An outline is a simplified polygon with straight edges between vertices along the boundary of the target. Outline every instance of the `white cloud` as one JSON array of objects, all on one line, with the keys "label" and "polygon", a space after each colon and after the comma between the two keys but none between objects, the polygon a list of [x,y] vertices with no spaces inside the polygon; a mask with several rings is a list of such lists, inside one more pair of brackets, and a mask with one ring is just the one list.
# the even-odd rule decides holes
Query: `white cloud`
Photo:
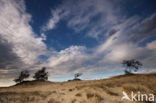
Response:
[{"label": "white cloud", "polygon": [[[91,2],[86,0],[86,1],[81,2],[77,2],[75,6],[70,4],[74,3],[71,1],[63,4],[61,9],[59,8],[60,11],[62,8],[64,11],[68,11],[64,16],[60,15],[60,19],[67,19],[68,23],[68,26],[72,28],[76,31],[78,32],[87,28],[90,32],[86,32],[88,33],[86,34],[99,39],[98,36],[100,35],[104,35],[105,39],[101,44],[96,47],[92,48],[91,50],[87,48],[87,50],[92,51],[89,55],[86,51],[86,53],[82,55],[83,60],[80,57],[71,55],[73,53],[66,55],[60,55],[60,53],[57,54],[57,56],[52,57],[49,59],[51,67],[58,68],[56,69],[55,69],[58,73],[63,71],[60,70],[64,70],[63,72],[69,73],[77,71],[77,70],[82,71],[94,71],[99,69],[100,70],[104,70],[112,65],[112,69],[115,64],[120,70],[122,60],[127,59],[137,59],[142,61],[140,62],[143,62],[145,68],[153,69],[155,64],[151,64],[149,60],[151,60],[156,61],[153,57],[154,55],[154,49],[150,50],[149,48],[154,48],[152,43],[147,45],[149,46],[145,47],[140,47],[138,42],[142,41],[147,38],[152,36],[155,32],[155,31],[154,27],[155,23],[150,23],[155,20],[155,14],[154,14],[149,17],[143,19],[136,15],[131,17],[127,18],[121,16],[121,12],[116,9],[114,11],[114,6],[117,2],[101,1]],[[100,14],[103,15],[101,16],[102,17],[97,19],[100,20],[93,23],[92,19]],[[133,38],[137,37],[137,42],[133,42]],[[71,50],[71,48],[66,48],[68,49],[63,50],[61,51]],[[142,32],[146,30],[146,34]],[[80,61],[76,63],[72,63],[76,61]],[[74,53],[75,52],[77,55],[76,51],[71,51]],[[68,4],[72,6],[67,6],[67,4]],[[151,24],[153,26],[148,26]],[[118,13],[118,15],[114,14]],[[95,70],[92,68],[96,68]],[[87,8],[89,9],[84,9]],[[140,32],[138,31],[141,30]],[[75,69],[72,68],[74,67]]]},{"label": "white cloud", "polygon": [[95,38],[99,38],[100,35],[104,35],[108,28],[109,30],[110,28],[110,27],[116,24],[119,24],[119,22],[124,21],[124,17],[121,17],[121,12],[120,8],[115,7],[120,3],[118,2],[106,0],[87,0],[79,1],[70,0],[62,2],[62,5],[58,6],[58,8],[54,10],[52,10],[50,19],[48,21],[43,27],[43,31],[52,30],[61,19],[66,20],[68,21],[67,26],[75,30],[77,32],[88,29],[86,35]]},{"label": "white cloud", "polygon": [[154,70],[156,66],[155,64],[156,60],[155,58],[156,56],[156,49],[152,49],[154,48],[150,45],[154,42],[150,42],[152,43],[148,43],[146,47],[140,47],[136,44],[132,43],[118,43],[114,44],[110,47],[105,50],[105,51],[109,51],[107,52],[103,52],[104,54],[103,58],[98,62],[101,64],[115,65],[118,66],[122,64],[120,63],[124,60],[132,59],[136,59],[142,62],[143,64],[144,69],[143,67],[143,69],[147,71],[147,69],[149,73],[151,71],[149,70]]},{"label": "white cloud", "polygon": [[89,58],[90,58],[86,52],[86,48],[83,46],[69,46],[71,47],[64,49],[66,50],[61,50],[61,51],[56,53],[56,54],[51,56],[48,60],[48,64],[47,64],[49,68],[52,68],[52,71],[56,73],[69,74],[71,74],[76,71],[80,69],[85,62],[89,60]]},{"label": "white cloud", "polygon": [[60,17],[59,16],[59,12],[57,11],[51,11],[51,15],[52,15],[48,21],[42,28],[43,31],[47,31],[53,29],[59,21]]},{"label": "white cloud", "polygon": [[[12,53],[13,54],[8,56],[14,56],[18,58],[24,64],[32,65],[38,61],[38,57],[41,55],[46,54],[46,45],[42,42],[42,38],[41,37],[37,37],[33,31],[29,23],[31,19],[31,15],[25,12],[25,6],[23,1],[20,2],[15,0],[1,0],[0,3],[0,38],[2,42],[3,40],[3,46],[10,49]],[[16,58],[14,58],[15,60],[13,61],[16,61]],[[10,46],[7,46],[8,45]],[[8,61],[9,63],[9,60]]]},{"label": "white cloud", "polygon": [[42,40],[46,40],[47,36],[43,33],[41,33],[41,36]]},{"label": "white cloud", "polygon": [[120,35],[119,31],[118,33],[117,33],[113,35],[108,38],[107,39],[106,41],[97,47],[96,52],[98,53],[102,53],[106,51],[113,45],[118,42],[118,39],[117,39]]},{"label": "white cloud", "polygon": [[156,23],[156,13],[153,13],[152,15],[140,21],[137,21],[128,31],[127,29],[126,35],[129,35],[129,39],[134,42],[139,43],[143,42],[145,40],[150,38],[151,37],[156,35],[156,27],[155,29]]},{"label": "white cloud", "polygon": [[156,52],[156,40],[153,41],[147,44],[147,48],[150,49],[155,50]]},{"label": "white cloud", "polygon": [[[114,35],[111,35],[101,44],[96,48],[94,56],[95,55],[103,57],[97,62],[100,64],[117,65],[118,67],[120,63],[121,65],[122,60],[127,59],[137,59],[141,61],[143,63],[145,71],[146,70],[152,70],[156,67],[154,62],[156,62],[155,55],[156,57],[155,40],[149,43],[147,43],[147,46],[141,47],[139,46],[141,41],[145,40],[151,37],[156,33],[153,25],[155,25],[154,20],[155,14],[152,15],[142,20],[137,16],[130,17],[130,18],[126,20],[122,23],[120,25],[116,25],[112,27],[112,28],[116,30],[113,34]],[[136,43],[131,37],[135,38],[136,35],[137,41]],[[143,31],[146,31],[146,36],[145,34]],[[107,36],[109,33],[110,32],[107,32]],[[149,29],[150,27],[150,31]],[[136,30],[138,31],[135,31]],[[138,32],[139,31],[141,32]]]},{"label": "white cloud", "polygon": [[80,57],[84,51],[85,47],[79,46],[72,46],[68,48],[67,48],[64,50],[62,50],[56,54],[56,55],[51,57],[50,59],[49,57],[50,66],[55,66],[68,61],[73,59],[77,57]]}]

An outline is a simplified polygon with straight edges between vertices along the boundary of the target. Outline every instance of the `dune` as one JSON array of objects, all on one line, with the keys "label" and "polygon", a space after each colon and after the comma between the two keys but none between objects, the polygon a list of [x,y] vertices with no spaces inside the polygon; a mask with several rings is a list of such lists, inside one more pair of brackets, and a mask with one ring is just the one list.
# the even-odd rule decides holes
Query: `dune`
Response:
[{"label": "dune", "polygon": [[[120,100],[123,96],[123,91],[125,91],[129,96],[132,91],[135,93],[141,93],[152,94],[156,95],[156,73],[151,73],[153,74],[141,74],[125,75],[115,76],[107,79],[95,80],[84,80],[63,82],[59,82],[39,81],[27,81],[13,86],[2,88],[0,88],[0,103],[136,103],[134,102],[138,103],[138,102],[138,101]],[[142,101],[144,102],[139,102],[140,103],[156,103],[156,101]]]}]

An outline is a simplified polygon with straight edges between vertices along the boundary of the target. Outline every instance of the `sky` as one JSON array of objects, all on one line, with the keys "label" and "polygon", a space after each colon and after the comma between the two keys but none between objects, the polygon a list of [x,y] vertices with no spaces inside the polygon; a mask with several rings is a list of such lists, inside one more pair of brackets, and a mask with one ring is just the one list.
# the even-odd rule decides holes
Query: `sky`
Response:
[{"label": "sky", "polygon": [[46,67],[49,74],[49,81],[65,81],[73,78],[75,73],[84,73],[80,78],[86,80],[91,79],[98,79],[110,77],[116,75],[123,74],[124,67],[121,64],[123,60],[135,59],[140,61],[144,66],[137,73],[147,73],[156,71],[156,1],[154,0],[0,0],[0,86],[8,86],[14,84],[13,79],[17,77],[22,70],[28,70],[32,74],[43,67]]}]

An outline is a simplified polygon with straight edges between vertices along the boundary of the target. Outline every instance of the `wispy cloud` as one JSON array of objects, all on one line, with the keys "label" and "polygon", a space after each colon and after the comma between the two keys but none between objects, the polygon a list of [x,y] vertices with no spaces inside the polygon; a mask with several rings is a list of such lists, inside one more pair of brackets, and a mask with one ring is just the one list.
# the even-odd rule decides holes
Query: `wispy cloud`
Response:
[{"label": "wispy cloud", "polygon": [[42,27],[42,31],[46,31],[54,29],[56,25],[59,21],[60,17],[59,15],[59,11],[51,11],[51,16],[46,24]]},{"label": "wispy cloud", "polygon": [[[91,37],[97,38],[101,35],[103,35],[104,37],[105,32],[112,26],[121,22],[121,21],[125,18],[120,15],[121,9],[116,7],[120,3],[118,2],[106,0],[90,0],[76,1],[70,0],[68,1],[64,1],[62,6],[61,4],[56,11],[53,11],[52,14],[52,18],[50,18],[48,23],[47,24],[46,28],[48,28],[48,24],[51,29],[52,29],[58,21],[58,20],[63,19],[68,20],[68,26],[73,29],[77,32],[79,32],[87,29],[87,35]],[[59,16],[57,15],[58,13],[59,10]],[[58,19],[55,19],[56,18]]]}]

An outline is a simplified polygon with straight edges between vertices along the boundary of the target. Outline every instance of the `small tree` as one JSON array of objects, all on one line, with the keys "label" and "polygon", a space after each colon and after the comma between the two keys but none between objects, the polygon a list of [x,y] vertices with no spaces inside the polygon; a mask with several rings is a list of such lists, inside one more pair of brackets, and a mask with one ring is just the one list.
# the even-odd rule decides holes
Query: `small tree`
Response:
[{"label": "small tree", "polygon": [[24,81],[24,79],[28,78],[30,76],[29,71],[25,70],[26,71],[21,71],[21,72],[18,78],[17,78],[13,80],[17,83],[20,83]]},{"label": "small tree", "polygon": [[77,78],[79,77],[83,74],[81,73],[78,73],[74,74],[75,79],[79,79]]},{"label": "small tree", "polygon": [[142,67],[142,63],[134,59],[130,59],[132,60],[123,60],[122,64],[126,67],[125,72],[127,74],[132,72],[133,70],[134,72],[138,71],[138,69]]},{"label": "small tree", "polygon": [[42,69],[37,71],[33,77],[35,80],[43,80],[44,81],[48,79],[48,72],[46,72],[46,68],[44,66]]}]

